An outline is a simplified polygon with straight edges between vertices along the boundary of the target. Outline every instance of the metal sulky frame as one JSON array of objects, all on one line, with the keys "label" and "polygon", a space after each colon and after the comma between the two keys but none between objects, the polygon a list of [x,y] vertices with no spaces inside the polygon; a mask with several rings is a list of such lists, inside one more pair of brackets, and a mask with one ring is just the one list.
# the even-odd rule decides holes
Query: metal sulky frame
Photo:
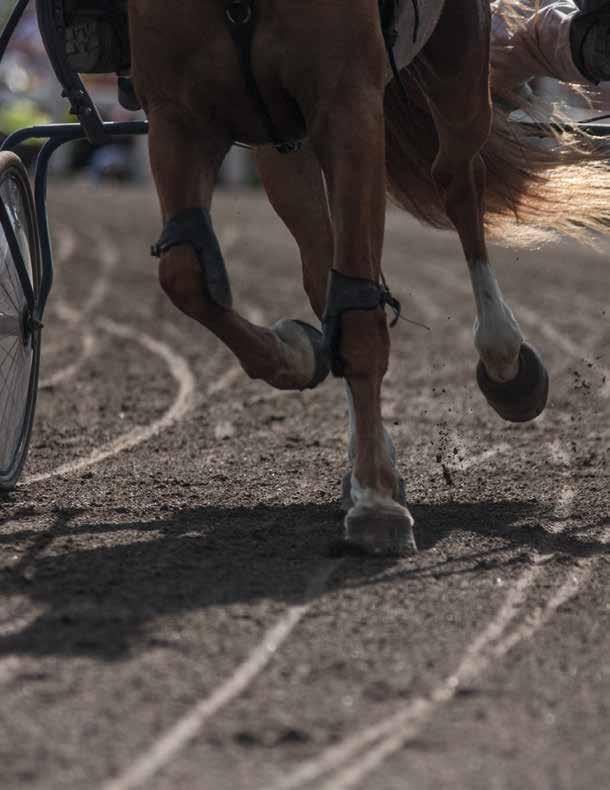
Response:
[{"label": "metal sulky frame", "polygon": [[[26,289],[32,321],[41,322],[53,279],[53,261],[46,206],[48,169],[51,157],[64,144],[80,140],[87,140],[94,144],[108,142],[117,136],[144,135],[148,134],[148,121],[137,121],[118,123],[104,123],[95,104],[78,74],[71,69],[66,60],[65,54],[49,34],[58,8],[58,0],[37,0],[37,11],[41,32],[50,62],[63,90],[62,95],[70,102],[71,112],[78,120],[74,123],[54,124],[24,128],[8,136],[0,147],[0,151],[14,151],[19,145],[31,140],[45,140],[36,161],[34,180],[34,197],[42,266],[40,290],[37,298]],[[31,0],[18,0],[0,36],[0,62],[3,57],[14,33]],[[0,201],[0,220],[13,254],[23,268],[23,261],[15,235],[5,209]]]}]

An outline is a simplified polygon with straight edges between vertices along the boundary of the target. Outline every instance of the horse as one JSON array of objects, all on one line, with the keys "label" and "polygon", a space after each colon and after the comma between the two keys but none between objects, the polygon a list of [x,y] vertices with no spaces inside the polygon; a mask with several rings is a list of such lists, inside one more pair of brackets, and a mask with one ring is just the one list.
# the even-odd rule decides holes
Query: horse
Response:
[{"label": "horse", "polygon": [[[475,377],[487,402],[505,421],[522,422],[536,418],[546,406],[550,379],[538,352],[525,341],[518,322],[502,294],[488,255],[486,234],[527,245],[531,230],[579,234],[608,214],[609,177],[580,142],[558,134],[542,120],[533,132],[510,121],[511,106],[490,72],[490,0],[394,0],[380,5],[378,0],[234,0],[128,0],[134,89],[149,119],[150,159],[162,213],[163,233],[152,252],[159,257],[160,285],[175,306],[219,337],[236,356],[248,376],[280,389],[299,390],[319,386],[331,371],[345,380],[349,418],[349,467],[343,484],[345,542],[368,554],[408,554],[417,548],[393,443],[381,420],[381,392],[391,350],[386,306],[398,309],[383,280],[381,264],[387,198],[433,227],[455,229],[461,241],[476,303],[475,344],[479,359]],[[220,165],[235,140],[253,146],[260,176],[270,202],[300,246],[304,289],[323,330],[287,318],[266,329],[249,322],[233,307],[228,276],[209,214]],[[518,24],[519,0],[504,0],[507,23]]]}]

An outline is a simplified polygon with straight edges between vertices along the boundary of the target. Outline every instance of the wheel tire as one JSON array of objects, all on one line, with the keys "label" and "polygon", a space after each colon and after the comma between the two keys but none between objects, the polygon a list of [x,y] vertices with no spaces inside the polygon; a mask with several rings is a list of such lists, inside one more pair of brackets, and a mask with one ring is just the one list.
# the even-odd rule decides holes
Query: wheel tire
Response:
[{"label": "wheel tire", "polygon": [[[22,333],[14,340],[15,357],[11,357],[7,347],[13,335],[0,335],[0,367],[10,358],[12,369],[18,366],[16,354],[20,347],[23,352],[24,366],[21,378],[16,373],[14,379],[0,377],[0,492],[10,491],[16,486],[27,457],[37,397],[41,339],[40,328],[32,328],[30,332],[22,328]],[[18,219],[18,238],[23,254],[27,251],[25,273],[31,283],[35,301],[38,302],[41,280],[41,257],[34,201],[28,173],[20,158],[13,153],[1,152],[0,157],[0,199],[6,207],[15,227]],[[13,309],[15,314],[7,320],[18,322],[21,317],[25,317],[25,297],[18,273],[18,266],[8,247],[3,229],[0,223],[0,312]],[[13,380],[15,388],[14,398],[9,402],[10,386]]]}]

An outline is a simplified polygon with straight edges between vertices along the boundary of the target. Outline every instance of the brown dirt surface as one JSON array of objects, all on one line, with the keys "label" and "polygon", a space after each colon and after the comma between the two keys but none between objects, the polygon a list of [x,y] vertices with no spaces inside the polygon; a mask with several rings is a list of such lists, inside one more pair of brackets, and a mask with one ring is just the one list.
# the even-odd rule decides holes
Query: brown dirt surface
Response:
[{"label": "brown dirt surface", "polygon": [[[0,783],[3,789],[260,790],[330,788],[438,790],[602,790],[610,777],[610,423],[610,271],[607,245],[598,253],[562,243],[531,254],[493,250],[500,280],[528,339],[542,352],[552,377],[551,401],[544,417],[525,427],[501,423],[476,390],[472,300],[462,255],[453,235],[433,233],[394,213],[388,223],[384,269],[409,318],[430,326],[430,331],[402,322],[393,331],[393,358],[385,389],[384,416],[395,441],[417,527],[419,554],[406,559],[329,558],[329,548],[341,534],[340,488],[346,467],[345,406],[341,382],[329,381],[313,393],[285,394],[249,380],[217,340],[175,310],[160,291],[148,249],[159,233],[158,209],[151,190],[99,187],[79,183],[54,186],[48,199],[56,251],[56,283],[46,315],[40,397],[29,460],[20,488],[0,502]],[[266,326],[281,317],[312,319],[300,282],[298,253],[290,237],[259,193],[219,193],[213,210],[240,310]]]}]

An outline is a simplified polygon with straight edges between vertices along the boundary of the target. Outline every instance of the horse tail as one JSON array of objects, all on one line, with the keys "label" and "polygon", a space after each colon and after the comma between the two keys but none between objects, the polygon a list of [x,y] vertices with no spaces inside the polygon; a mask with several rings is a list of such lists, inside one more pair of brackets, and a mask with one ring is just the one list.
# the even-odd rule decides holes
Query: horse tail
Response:
[{"label": "horse tail", "polygon": [[[521,105],[536,121],[535,125],[510,121],[504,98],[492,85],[493,106],[492,129],[488,140],[481,152],[487,168],[487,181],[485,223],[490,238],[512,246],[534,246],[563,234],[593,244],[597,233],[607,233],[610,226],[610,171],[607,161],[610,156],[610,147],[580,132],[565,132],[566,121],[536,99],[526,107],[521,98]],[[395,203],[424,223],[440,229],[452,228],[431,175],[432,166],[438,151],[438,139],[433,119],[414,72],[408,69],[404,73],[407,97],[394,82],[387,89],[385,101],[387,176],[388,194]]]}]

